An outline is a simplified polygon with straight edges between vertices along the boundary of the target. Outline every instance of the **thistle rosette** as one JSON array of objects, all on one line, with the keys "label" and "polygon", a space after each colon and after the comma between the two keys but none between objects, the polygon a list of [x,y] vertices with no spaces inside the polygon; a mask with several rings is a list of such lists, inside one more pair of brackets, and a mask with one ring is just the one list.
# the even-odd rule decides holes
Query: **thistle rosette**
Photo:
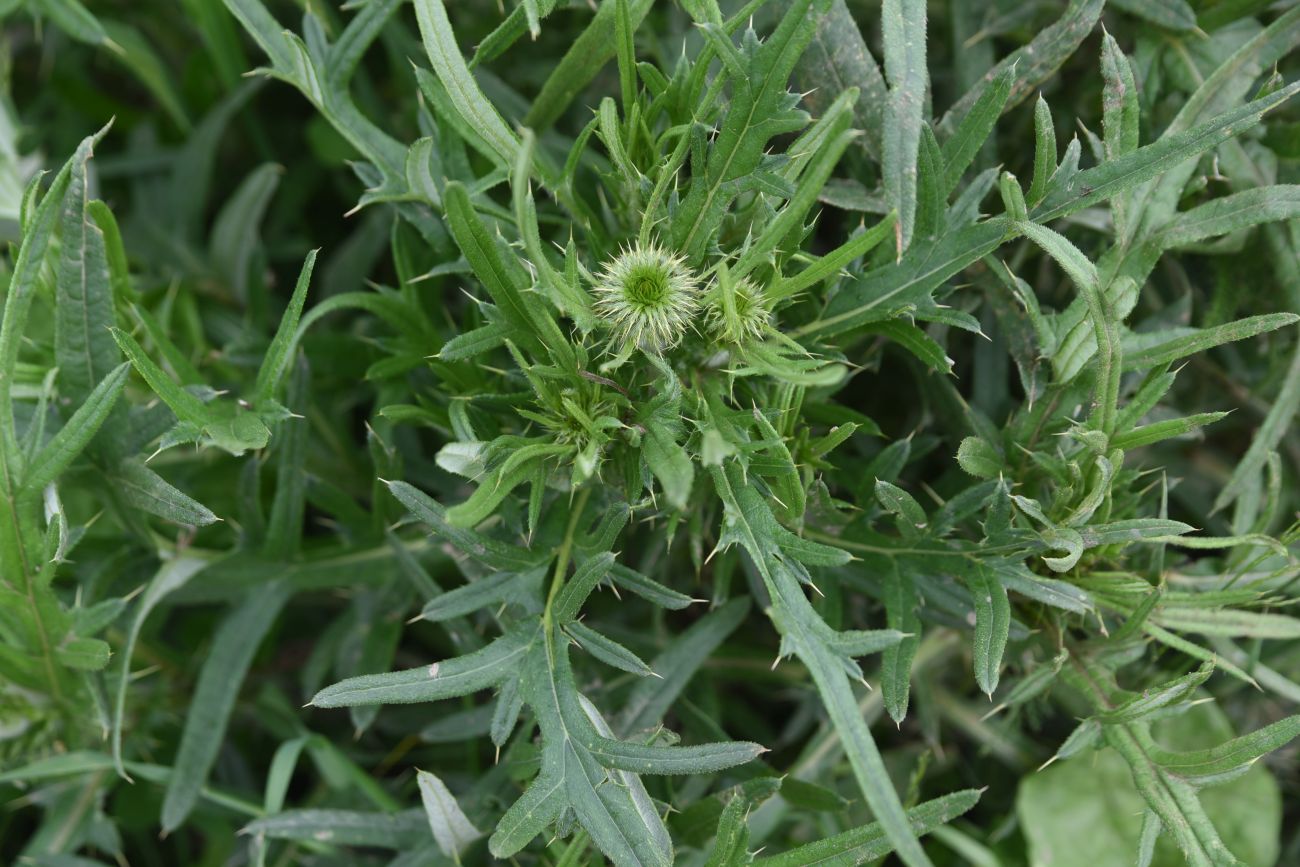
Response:
[{"label": "thistle rosette", "polygon": [[653,243],[643,246],[639,243],[628,247],[605,264],[595,283],[595,311],[608,326],[624,349],[638,348],[655,354],[670,349],[681,341],[699,307],[699,280],[687,265],[683,257]]}]

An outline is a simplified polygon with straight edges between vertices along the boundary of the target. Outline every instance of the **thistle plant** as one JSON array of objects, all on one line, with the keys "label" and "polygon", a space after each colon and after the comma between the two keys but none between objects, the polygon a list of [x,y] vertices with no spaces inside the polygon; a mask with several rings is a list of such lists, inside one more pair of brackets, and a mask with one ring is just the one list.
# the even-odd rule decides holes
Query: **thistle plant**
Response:
[{"label": "thistle plant", "polygon": [[292,27],[264,0],[132,5],[114,11],[62,0],[7,5],[15,100],[0,99],[0,228],[11,239],[0,346],[0,863],[692,865],[1268,865],[1300,860],[1296,774],[1300,471],[1300,197],[1295,140],[1300,9],[1265,3],[917,0],[645,0],[309,4]]}]

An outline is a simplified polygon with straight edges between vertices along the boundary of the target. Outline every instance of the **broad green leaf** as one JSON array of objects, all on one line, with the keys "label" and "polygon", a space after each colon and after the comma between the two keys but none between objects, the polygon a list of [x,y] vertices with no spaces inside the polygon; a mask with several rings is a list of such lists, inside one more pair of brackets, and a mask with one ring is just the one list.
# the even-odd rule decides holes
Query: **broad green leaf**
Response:
[{"label": "broad green leaf", "polygon": [[958,463],[964,471],[978,478],[989,479],[997,478],[1003,470],[1003,459],[996,449],[986,441],[977,437],[966,437],[960,443],[956,457]]}]

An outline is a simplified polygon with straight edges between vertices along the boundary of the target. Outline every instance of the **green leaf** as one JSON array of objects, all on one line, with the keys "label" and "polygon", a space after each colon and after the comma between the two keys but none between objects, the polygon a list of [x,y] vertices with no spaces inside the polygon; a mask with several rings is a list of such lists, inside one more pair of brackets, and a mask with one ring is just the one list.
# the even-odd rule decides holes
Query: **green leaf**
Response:
[{"label": "green leaf", "polygon": [[583,605],[590,594],[609,574],[615,563],[615,554],[606,551],[589,558],[578,567],[562,588],[552,607],[552,615],[556,623],[562,625],[577,618]]},{"label": "green leaf", "polygon": [[1126,450],[1152,444],[1170,438],[1183,436],[1205,425],[1213,423],[1227,416],[1228,412],[1207,412],[1181,418],[1168,419],[1136,427],[1130,430],[1116,435],[1111,441],[1111,447]]},{"label": "green leaf", "polygon": [[891,208],[898,213],[900,230],[899,253],[906,250],[911,241],[917,213],[917,158],[928,79],[926,69],[926,4],[921,0],[884,0],[881,11],[884,70],[890,87],[883,120],[882,149],[882,175],[886,200]]},{"label": "green leaf", "polygon": [[286,583],[274,581],[258,586],[244,602],[227,615],[218,629],[203,664],[186,716],[186,722],[163,803],[161,824],[166,832],[179,828],[193,810],[221,747],[237,695],[257,650],[290,595]]},{"label": "green leaf", "polygon": [[665,497],[672,508],[682,510],[687,508],[694,477],[693,465],[685,450],[659,422],[653,419],[646,422],[646,431],[642,443],[642,453],[651,471],[663,487]]},{"label": "green leaf", "polygon": [[888,90],[881,72],[844,0],[833,0],[820,22],[799,63],[797,73],[804,90],[808,91],[805,98],[814,113],[819,114],[851,88],[857,89],[853,103],[853,127],[864,132],[861,140],[869,154],[878,157],[881,151],[883,115],[888,99]]},{"label": "green leaf", "polygon": [[300,809],[286,811],[250,822],[241,829],[242,834],[263,836],[272,839],[369,847],[397,851],[412,849],[428,841],[430,834],[424,811],[418,809],[392,813],[381,813],[334,809]]},{"label": "green leaf", "polygon": [[[795,867],[799,865],[857,865],[877,860],[894,851],[894,846],[879,822],[827,837],[816,842],[803,845],[782,854],[754,859],[754,867]],[[979,800],[982,791],[969,789],[956,792],[931,800],[907,810],[908,822],[917,835],[923,835],[969,811]]]},{"label": "green leaf", "polygon": [[73,402],[80,403],[120,364],[120,354],[107,329],[114,324],[113,296],[104,234],[89,215],[88,168],[94,144],[92,139],[74,155],[62,210],[60,259],[55,308],[55,359],[59,369],[60,391]]},{"label": "green leaf", "polygon": [[347,707],[362,705],[426,702],[465,695],[495,686],[516,673],[523,658],[536,642],[537,636],[533,631],[520,629],[506,633],[482,649],[462,656],[403,671],[353,677],[332,685],[317,692],[309,704],[322,708]]},{"label": "green leaf", "polygon": [[1197,15],[1185,0],[1111,0],[1111,5],[1123,11],[1175,32],[1188,32],[1197,30]]},{"label": "green leaf", "polygon": [[751,604],[747,597],[732,600],[706,614],[677,636],[650,664],[650,669],[661,676],[641,680],[634,685],[622,707],[618,728],[622,734],[648,729],[659,723],[698,670],[745,618]]},{"label": "green leaf", "polygon": [[1123,701],[1098,716],[1105,726],[1141,721],[1172,705],[1183,703],[1213,674],[1213,665],[1206,664],[1193,672],[1160,685],[1146,689],[1142,695],[1136,695]]},{"label": "green leaf", "polygon": [[550,314],[537,303],[528,303],[523,294],[521,267],[515,260],[503,258],[503,252],[473,208],[468,192],[463,185],[453,182],[447,184],[444,193],[444,204],[448,226],[466,259],[516,333],[516,338],[533,348],[547,350],[558,361],[572,361],[570,349]]},{"label": "green leaf", "polygon": [[128,459],[120,462],[110,471],[108,481],[127,503],[146,512],[179,524],[193,526],[206,526],[220,519],[208,508],[173,486],[138,460]]},{"label": "green leaf", "polygon": [[387,482],[388,489],[411,513],[414,517],[428,525],[438,537],[444,539],[460,551],[491,568],[510,571],[525,569],[538,565],[537,557],[530,552],[465,528],[457,527],[448,521],[446,508],[406,482]]},{"label": "green leaf", "polygon": [[871,271],[847,286],[834,297],[821,317],[791,332],[795,339],[832,336],[847,333],[868,323],[889,318],[909,305],[919,304],[949,279],[968,266],[978,261],[1002,244],[1010,227],[1004,220],[992,219],[956,231],[941,233],[937,238],[916,240],[898,262]]},{"label": "green leaf", "polygon": [[1168,132],[1155,142],[1096,167],[1077,173],[1069,185],[1050,195],[1030,213],[1031,218],[1038,223],[1046,223],[1121,194],[1175,166],[1212,149],[1257,124],[1264,114],[1290,99],[1300,88],[1297,82],[1180,132]]},{"label": "green leaf", "polygon": [[[738,190],[735,183],[758,168],[768,141],[778,134],[796,131],[806,125],[806,115],[790,108],[785,88],[793,69],[813,35],[821,14],[827,9],[831,0],[792,0],[778,25],[758,50],[748,57],[743,76],[730,72],[734,90],[723,125],[707,157],[701,156],[700,165],[693,166],[691,184],[679,207],[672,224],[672,244],[693,262],[701,259]],[[730,37],[713,24],[703,27],[713,46],[730,45]]]},{"label": "green leaf", "polygon": [[638,744],[598,736],[592,740],[591,752],[605,767],[642,774],[663,774],[684,775],[713,773],[750,762],[767,750],[755,743],[739,742],[712,743],[693,746],[669,746],[654,744]]},{"label": "green leaf", "polygon": [[[0,323],[0,378],[7,386],[0,389],[0,452],[4,457],[5,471],[11,486],[15,481],[15,468],[20,465],[21,455],[14,424],[13,389],[7,385],[14,381],[21,343],[33,299],[40,280],[42,267],[64,195],[69,185],[73,167],[85,162],[98,137],[89,137],[82,141],[74,155],[57,174],[45,196],[26,219],[23,240],[13,265],[5,300],[3,319]],[[30,189],[32,197],[36,194],[38,187],[34,184]]]},{"label": "green leaf", "polygon": [[[617,13],[615,0],[603,0],[589,24],[576,39],[547,79],[524,120],[524,125],[535,130],[542,130],[551,126],[585,87],[592,81],[606,63],[616,55],[615,31]],[[628,7],[628,22],[632,31],[638,27],[652,6],[653,0],[630,0]]]},{"label": "green leaf", "polygon": [[38,491],[56,479],[83,451],[107,419],[123,389],[130,369],[130,364],[123,362],[105,376],[86,397],[83,402],[54,437],[35,454],[22,482],[29,490]]},{"label": "green leaf", "polygon": [[508,167],[513,164],[520,141],[506,125],[500,114],[484,95],[470,72],[458,46],[442,0],[415,0],[416,17],[426,53],[434,71],[445,88],[453,105],[460,115],[490,147],[500,167]]},{"label": "green leaf", "polygon": [[990,136],[998,119],[1005,109],[1015,78],[1015,65],[1003,68],[981,92],[968,113],[956,127],[952,135],[943,143],[944,181],[944,198],[956,188],[960,180]]},{"label": "green leaf", "polygon": [[1057,21],[1037,33],[1030,42],[1005,57],[976,83],[943,117],[935,129],[947,135],[971,112],[985,90],[1007,69],[1015,70],[1015,79],[1003,111],[1012,108],[1031,93],[1066,61],[1090,34],[1101,15],[1106,0],[1070,0],[1066,9]]},{"label": "green leaf", "polygon": [[434,839],[444,855],[458,859],[460,854],[483,834],[467,818],[454,797],[443,782],[435,774],[417,769],[417,782],[426,816]]},{"label": "green leaf", "polygon": [[130,682],[130,667],[134,649],[145,621],[154,608],[169,594],[182,587],[207,565],[206,561],[191,557],[174,559],[163,564],[146,587],[137,606],[121,655],[121,667],[115,689],[111,730],[111,752],[118,774],[128,779],[124,765],[122,747],[127,691]]},{"label": "green leaf", "polygon": [[1102,69],[1105,86],[1103,92],[1103,125],[1106,159],[1114,159],[1136,150],[1139,142],[1139,109],[1137,85],[1128,59],[1110,34],[1106,33],[1103,38],[1102,53]]},{"label": "green leaf", "polygon": [[1164,768],[1184,778],[1191,779],[1220,775],[1251,765],[1261,757],[1286,745],[1300,735],[1300,716],[1290,716],[1246,735],[1238,737],[1208,749],[1184,751],[1152,750],[1152,759]]},{"label": "green leaf", "polygon": [[108,36],[99,20],[77,0],[34,0],[33,5],[41,12],[46,15],[62,30],[74,39],[94,45],[109,44]]},{"label": "green leaf", "polygon": [[109,645],[100,639],[88,638],[70,638],[55,649],[55,657],[61,663],[70,668],[82,671],[99,671],[107,666],[111,654]]},{"label": "green leaf", "polygon": [[976,682],[982,691],[991,698],[998,684],[1010,627],[1011,612],[1006,590],[993,571],[985,568],[978,568],[971,571],[966,578],[974,603],[976,619],[973,651]]},{"label": "green leaf", "polygon": [[1125,354],[1124,363],[1126,369],[1141,370],[1163,366],[1186,357],[1220,345],[1245,339],[1292,324],[1300,320],[1300,316],[1292,313],[1274,313],[1250,317],[1210,328],[1202,329],[1141,347]]},{"label": "green leaf", "polygon": [[964,471],[977,478],[992,479],[999,477],[1003,470],[1003,459],[994,447],[980,437],[964,437],[959,446],[956,457],[958,463]]},{"label": "green leaf", "polygon": [[290,301],[259,369],[254,389],[254,405],[261,406],[274,399],[279,386],[289,369],[299,337],[298,328],[318,250],[311,250],[306,257]]},{"label": "green leaf", "polygon": [[564,631],[584,650],[605,664],[642,677],[655,674],[648,665],[624,646],[580,622],[572,622],[564,626]]},{"label": "green leaf", "polygon": [[725,506],[727,526],[722,543],[740,542],[762,577],[772,602],[771,618],[811,674],[828,713],[837,730],[866,799],[904,863],[912,867],[930,863],[911,830],[901,804],[885,770],[881,756],[857,707],[842,661],[827,642],[828,628],[804,595],[792,563],[780,558],[779,526],[757,490],[745,484],[737,467],[713,468],[714,485]]},{"label": "green leaf", "polygon": [[[1137,850],[1147,804],[1134,785],[1134,772],[1114,750],[1105,749],[1080,761],[1060,762],[1020,780],[1015,810],[1025,832],[1031,863],[1049,858],[1056,867],[1094,867],[1101,864],[1131,863]],[[1274,864],[1278,859],[1278,833],[1281,829],[1282,801],[1276,782],[1259,764],[1244,777],[1199,793],[1200,799],[1220,830],[1227,850],[1249,864]],[[1232,737],[1230,723],[1213,704],[1201,704],[1181,715],[1155,722],[1152,733],[1158,742],[1183,750],[1206,748]],[[1179,852],[1167,827],[1156,846],[1155,867],[1182,867],[1190,860]]]},{"label": "green leaf", "polygon": [[255,255],[260,242],[259,234],[261,221],[277,188],[284,170],[281,166],[267,163],[260,166],[250,173],[236,189],[218,214],[213,228],[209,245],[209,255],[215,269],[225,284],[241,302],[248,302],[250,289],[249,281]]}]

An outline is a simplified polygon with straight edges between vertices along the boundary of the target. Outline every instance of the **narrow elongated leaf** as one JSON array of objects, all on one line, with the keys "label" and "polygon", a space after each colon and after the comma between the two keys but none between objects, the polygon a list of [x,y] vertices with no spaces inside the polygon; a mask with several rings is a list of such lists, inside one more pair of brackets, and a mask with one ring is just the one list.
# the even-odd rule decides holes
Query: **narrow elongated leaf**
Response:
[{"label": "narrow elongated leaf", "polygon": [[467,818],[454,797],[443,782],[434,774],[419,769],[416,775],[422,801],[432,834],[440,850],[448,857],[458,858],[459,854],[483,834]]},{"label": "narrow elongated leaf", "polygon": [[259,369],[254,389],[254,400],[260,403],[272,400],[284,376],[288,372],[297,343],[298,328],[318,250],[312,250],[307,255],[296,283],[291,299]]},{"label": "narrow elongated leaf", "polygon": [[1285,745],[1300,735],[1300,716],[1293,715],[1249,734],[1241,736],[1209,749],[1190,751],[1171,751],[1160,749],[1152,752],[1152,759],[1162,767],[1185,778],[1207,777],[1227,773],[1241,767],[1251,765],[1262,756]]},{"label": "narrow elongated leaf", "polygon": [[424,702],[465,695],[495,686],[516,672],[519,664],[537,638],[533,631],[517,630],[507,633],[482,649],[462,656],[403,671],[354,677],[337,683],[318,692],[310,702],[314,706],[327,708],[363,705]]},{"label": "narrow elongated leaf", "polygon": [[564,629],[580,647],[602,662],[624,671],[640,676],[648,676],[654,673],[647,664],[624,646],[580,622],[571,622]]},{"label": "narrow elongated leaf", "polygon": [[946,113],[936,128],[943,133],[951,133],[972,109],[987,88],[1009,68],[1015,70],[1015,79],[1003,110],[1010,109],[1035,91],[1040,83],[1058,69],[1090,34],[1101,15],[1106,0],[1070,0],[1069,4],[1058,20],[1038,33],[1029,43],[1006,56],[992,69]]},{"label": "narrow elongated leaf", "polygon": [[861,141],[870,154],[877,156],[881,153],[882,119],[889,95],[883,76],[844,0],[833,0],[818,26],[799,64],[798,76],[808,94],[806,98],[814,112],[819,114],[851,86],[858,90],[853,103],[853,127],[863,131]]},{"label": "narrow elongated leaf", "polygon": [[926,7],[923,0],[885,0],[881,11],[885,73],[889,86],[882,139],[882,174],[886,199],[890,207],[898,213],[900,231],[899,254],[910,244],[917,214],[917,158],[927,86],[926,59]]},{"label": "narrow elongated leaf", "polygon": [[409,810],[398,813],[383,813],[330,809],[302,809],[287,811],[250,822],[242,828],[243,833],[264,836],[268,838],[343,845],[366,846],[399,851],[415,847],[428,841],[430,834],[423,809]]},{"label": "narrow elongated leaf", "polygon": [[445,88],[454,106],[461,116],[489,146],[495,155],[499,165],[507,167],[513,164],[519,145],[518,138],[506,125],[500,114],[484,95],[471,74],[458,46],[442,0],[415,0],[415,12],[424,46],[435,73]]},{"label": "narrow elongated leaf", "polygon": [[93,141],[88,140],[74,157],[63,203],[60,263],[57,286],[55,359],[58,366],[61,391],[75,403],[81,403],[119,364],[121,356],[107,329],[114,324],[113,296],[104,234],[89,214],[89,161],[92,155]]},{"label": "narrow elongated leaf", "polygon": [[693,676],[705,661],[741,623],[751,606],[747,598],[732,600],[703,616],[677,637],[662,653],[655,657],[650,666],[661,677],[644,679],[634,686],[623,706],[618,731],[625,733],[646,729],[659,723]]},{"label": "narrow elongated leaf", "polygon": [[89,394],[56,435],[37,452],[27,470],[23,483],[31,490],[40,490],[53,481],[82,453],[108,417],[123,389],[131,364],[123,362],[110,372]]},{"label": "narrow elongated leaf", "polygon": [[1006,589],[991,570],[975,569],[967,579],[974,602],[976,618],[975,627],[974,657],[975,677],[980,689],[991,697],[999,682],[1003,656],[1009,634],[1011,613]]},{"label": "narrow elongated leaf", "polygon": [[759,744],[744,742],[734,742],[684,746],[646,745],[597,736],[592,742],[591,752],[605,767],[641,774],[665,774],[682,775],[712,773],[752,761],[765,751]]},{"label": "narrow elongated leaf", "polygon": [[[793,867],[805,865],[834,865],[848,867],[874,861],[888,855],[895,848],[880,823],[872,823],[777,855],[762,857],[754,860],[755,867]],[[978,802],[981,792],[976,790],[963,790],[921,804],[906,811],[908,820],[918,835],[923,835],[967,812]]]},{"label": "narrow elongated leaf", "polygon": [[214,763],[226,731],[237,694],[259,645],[289,597],[289,588],[279,581],[262,585],[252,592],[242,604],[227,615],[217,632],[201,670],[174,765],[173,775],[165,795],[162,812],[162,827],[169,831],[178,828],[192,811]]}]

